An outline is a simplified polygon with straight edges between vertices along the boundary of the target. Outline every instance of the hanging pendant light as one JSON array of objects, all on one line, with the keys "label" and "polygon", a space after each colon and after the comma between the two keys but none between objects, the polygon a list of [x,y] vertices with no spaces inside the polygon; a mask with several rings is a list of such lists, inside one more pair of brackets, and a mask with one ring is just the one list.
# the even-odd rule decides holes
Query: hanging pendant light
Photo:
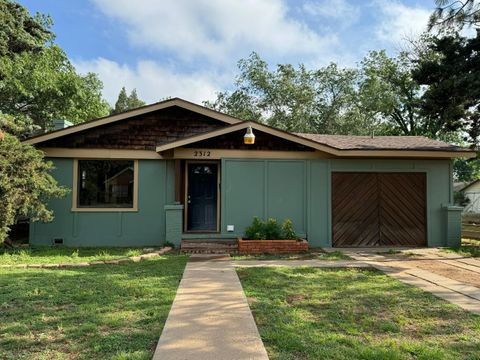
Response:
[{"label": "hanging pendant light", "polygon": [[250,145],[255,143],[255,136],[253,133],[252,127],[250,125],[247,129],[246,133],[244,136],[244,144]]}]

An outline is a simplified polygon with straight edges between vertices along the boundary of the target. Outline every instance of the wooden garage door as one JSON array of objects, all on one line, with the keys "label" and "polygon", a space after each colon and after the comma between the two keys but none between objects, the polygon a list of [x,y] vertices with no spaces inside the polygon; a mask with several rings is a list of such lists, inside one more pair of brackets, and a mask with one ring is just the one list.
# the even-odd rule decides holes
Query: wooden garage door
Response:
[{"label": "wooden garage door", "polygon": [[362,246],[426,246],[426,180],[425,173],[357,173],[333,172],[332,177],[332,220],[333,246],[337,247]]}]

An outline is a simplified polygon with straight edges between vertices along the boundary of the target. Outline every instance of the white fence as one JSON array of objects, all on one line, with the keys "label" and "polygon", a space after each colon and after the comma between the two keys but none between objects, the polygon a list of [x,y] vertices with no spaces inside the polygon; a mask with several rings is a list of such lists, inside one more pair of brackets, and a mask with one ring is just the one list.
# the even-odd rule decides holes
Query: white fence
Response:
[{"label": "white fence", "polygon": [[467,212],[480,213],[480,192],[476,191],[472,192],[464,192],[465,197],[469,199],[470,200],[468,204],[464,207],[464,212]]}]

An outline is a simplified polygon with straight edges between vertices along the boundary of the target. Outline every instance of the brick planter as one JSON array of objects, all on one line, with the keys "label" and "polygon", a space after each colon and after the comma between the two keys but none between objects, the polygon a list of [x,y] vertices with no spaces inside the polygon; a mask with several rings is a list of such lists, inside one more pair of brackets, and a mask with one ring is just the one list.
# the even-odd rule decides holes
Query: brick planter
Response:
[{"label": "brick planter", "polygon": [[265,253],[272,254],[280,254],[293,253],[304,252],[308,250],[308,242],[305,240],[300,241],[294,240],[244,240],[240,238],[238,241],[238,247],[239,253],[250,254],[261,254]]}]

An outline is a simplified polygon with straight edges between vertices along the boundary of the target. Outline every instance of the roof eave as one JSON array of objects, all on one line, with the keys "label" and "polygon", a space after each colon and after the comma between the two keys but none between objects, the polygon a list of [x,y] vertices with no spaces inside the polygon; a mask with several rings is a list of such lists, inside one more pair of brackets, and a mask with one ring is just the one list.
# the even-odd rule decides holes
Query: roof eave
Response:
[{"label": "roof eave", "polygon": [[108,116],[101,118],[95,119],[69,127],[34,136],[23,140],[23,142],[32,145],[78,132],[130,118],[171,107],[176,106],[204,115],[225,123],[229,125],[243,122],[242,120],[199,105],[179,98],[175,98],[148,105],[135,109],[118,114]]},{"label": "roof eave", "polygon": [[219,136],[243,129],[250,126],[254,129],[268,133],[282,138],[311,148],[339,158],[419,158],[448,159],[460,157],[467,158],[472,158],[477,156],[476,152],[470,151],[457,151],[431,150],[376,150],[354,149],[347,150],[335,148],[329,145],[319,143],[309,139],[255,122],[251,121],[245,121],[240,123],[231,125],[224,128],[178,140],[157,146],[155,151],[159,153]]}]

